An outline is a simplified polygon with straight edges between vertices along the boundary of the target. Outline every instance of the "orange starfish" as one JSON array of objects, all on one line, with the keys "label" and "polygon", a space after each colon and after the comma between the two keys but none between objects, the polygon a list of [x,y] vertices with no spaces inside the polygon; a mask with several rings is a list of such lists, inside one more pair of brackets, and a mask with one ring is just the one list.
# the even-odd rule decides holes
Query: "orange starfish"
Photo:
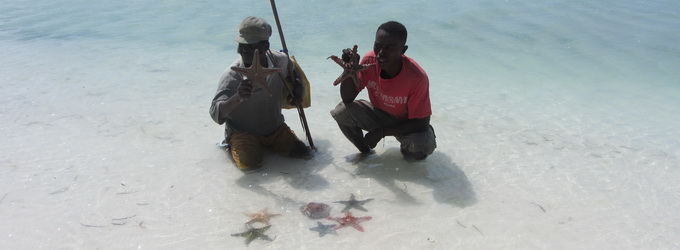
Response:
[{"label": "orange starfish", "polygon": [[247,216],[251,217],[251,220],[250,220],[244,224],[251,224],[255,222],[260,222],[266,225],[270,225],[270,220],[271,218],[276,216],[280,216],[280,214],[273,214],[269,213],[267,208],[266,208],[261,211],[256,213],[246,213]]},{"label": "orange starfish", "polygon": [[376,64],[359,64],[359,57],[357,51],[358,46],[354,45],[352,50],[350,53],[350,58],[349,62],[346,62],[334,55],[327,57],[334,61],[344,69],[343,73],[337,78],[333,84],[335,86],[343,81],[348,78],[352,78],[355,85],[358,89],[360,83],[358,77],[358,73],[369,68]]},{"label": "orange starfish", "polygon": [[361,217],[353,217],[351,213],[349,211],[345,212],[345,217],[336,217],[338,218],[331,217],[327,217],[327,219],[335,221],[339,223],[334,229],[333,227],[334,230],[348,226],[352,226],[353,227],[359,231],[364,232],[363,226],[362,228],[359,224],[360,223],[371,219],[373,218],[369,216]]},{"label": "orange starfish", "polygon": [[266,91],[269,96],[272,96],[272,93],[269,89],[266,82],[266,78],[267,76],[281,71],[277,68],[265,68],[261,66],[260,61],[259,53],[256,48],[253,58],[251,66],[247,68],[235,67],[231,67],[231,69],[244,75],[250,80],[252,84],[259,86]]}]

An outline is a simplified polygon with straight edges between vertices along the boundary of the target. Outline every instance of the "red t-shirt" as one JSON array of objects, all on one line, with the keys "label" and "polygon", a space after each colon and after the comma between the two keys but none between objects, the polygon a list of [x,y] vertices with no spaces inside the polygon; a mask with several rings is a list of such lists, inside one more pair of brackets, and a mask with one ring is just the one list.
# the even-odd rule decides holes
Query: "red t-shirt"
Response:
[{"label": "red t-shirt", "polygon": [[425,71],[412,59],[402,54],[402,68],[400,73],[395,77],[391,79],[382,79],[380,76],[380,67],[378,66],[376,57],[373,51],[369,51],[362,59],[360,63],[365,64],[375,63],[374,66],[359,73],[360,85],[359,91],[366,87],[370,101],[374,107],[387,112],[400,119],[412,119],[423,118],[431,115],[431,107],[429,95],[429,80]]}]

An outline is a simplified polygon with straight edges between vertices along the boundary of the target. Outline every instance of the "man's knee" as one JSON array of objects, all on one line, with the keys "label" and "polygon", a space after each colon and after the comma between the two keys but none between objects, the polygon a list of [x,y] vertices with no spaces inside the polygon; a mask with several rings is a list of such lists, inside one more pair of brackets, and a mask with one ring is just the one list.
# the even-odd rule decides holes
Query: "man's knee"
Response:
[{"label": "man's knee", "polygon": [[230,153],[235,164],[238,169],[242,171],[247,172],[258,170],[262,165],[262,147],[259,141],[256,140],[253,135],[245,133],[240,133],[236,134],[233,134],[229,140],[230,144]]},{"label": "man's knee", "polygon": [[303,158],[310,153],[310,149],[302,142],[288,126],[284,123],[274,134],[270,136],[272,143],[274,151],[281,155],[286,156],[298,158]]},{"label": "man's knee", "polygon": [[340,102],[334,109],[330,111],[331,116],[339,123],[342,121],[346,121],[348,118],[347,106],[344,102]]},{"label": "man's knee", "polygon": [[408,160],[423,160],[429,156],[434,151],[412,150],[407,149],[409,148],[402,147],[401,150],[402,155]]},{"label": "man's knee", "polygon": [[436,136],[434,133],[434,129],[430,126],[429,131],[409,135],[402,137],[396,138],[402,143],[401,148],[401,152],[406,158],[410,158],[416,160],[422,160],[433,153],[436,147]]},{"label": "man's knee", "polygon": [[408,159],[417,160],[424,160],[429,155],[422,152],[413,152],[402,150],[401,152],[404,157],[404,158]]},{"label": "man's knee", "polygon": [[355,101],[348,103],[341,102],[330,112],[332,116],[336,121],[340,125],[351,127],[361,127],[365,130],[366,122],[371,122],[368,120],[375,120],[369,103],[365,101],[361,100],[355,100]]},{"label": "man's knee", "polygon": [[235,164],[238,169],[244,172],[249,172],[259,170],[262,166],[262,159],[261,155],[259,155],[253,152],[237,152],[232,149],[232,157]]}]

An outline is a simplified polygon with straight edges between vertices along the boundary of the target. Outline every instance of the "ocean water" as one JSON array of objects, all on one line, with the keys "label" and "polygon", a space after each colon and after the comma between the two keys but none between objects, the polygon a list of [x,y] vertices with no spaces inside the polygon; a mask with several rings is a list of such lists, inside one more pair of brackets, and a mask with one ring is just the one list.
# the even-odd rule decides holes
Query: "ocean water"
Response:
[{"label": "ocean water", "polygon": [[[34,1],[5,0],[0,8],[0,219],[0,249],[321,249],[672,249],[680,247],[680,132],[680,2],[667,0],[575,1],[553,0],[531,1],[445,1],[441,0],[397,1],[362,0],[342,1],[278,1],[278,9],[290,53],[295,56],[312,83],[312,107],[304,110],[318,151],[314,159],[307,161],[268,156],[262,173],[243,175],[217,146],[224,129],[209,118],[208,109],[222,71],[237,57],[235,37],[240,20],[253,14],[274,22],[269,1]],[[342,70],[328,58],[357,43],[361,54],[371,49],[376,27],[388,20],[400,21],[409,29],[408,54],[428,72],[438,148],[426,161],[410,163],[402,160],[393,137],[380,141],[374,156],[355,162],[356,150],[345,139],[327,113],[340,101],[338,88],[331,84]],[[354,215],[373,217],[362,224],[364,233],[348,227],[322,237],[310,228],[335,221],[307,219],[298,208],[309,202],[325,202],[332,207],[331,217],[341,216],[342,204],[352,193],[360,200],[373,198],[363,206],[369,211],[351,210]],[[266,209],[278,214],[267,233],[273,241],[257,239],[246,246],[244,238],[230,235],[245,231],[246,214]],[[287,123],[304,138],[296,110],[286,110]],[[281,49],[277,33],[271,38],[272,48]]]}]

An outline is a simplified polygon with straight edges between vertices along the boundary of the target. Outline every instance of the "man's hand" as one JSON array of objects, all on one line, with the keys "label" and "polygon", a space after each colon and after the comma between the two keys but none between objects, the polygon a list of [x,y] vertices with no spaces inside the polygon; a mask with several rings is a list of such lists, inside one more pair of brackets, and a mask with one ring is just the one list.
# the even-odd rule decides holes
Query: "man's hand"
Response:
[{"label": "man's hand", "polygon": [[379,128],[374,130],[367,133],[366,134],[364,140],[364,144],[365,142],[366,146],[372,149],[376,147],[377,143],[383,138],[384,138],[383,128]]},{"label": "man's hand", "polygon": [[249,79],[245,79],[247,80],[243,80],[239,85],[237,89],[237,94],[240,100],[243,101],[248,99],[252,94],[253,90],[253,86]]},{"label": "man's hand", "polygon": [[[352,53],[352,49],[351,48],[347,48],[342,50],[342,57],[341,57],[344,62],[350,62],[351,57]],[[360,56],[358,55],[356,55],[354,59],[355,59],[354,61],[355,63],[359,63]]]}]

